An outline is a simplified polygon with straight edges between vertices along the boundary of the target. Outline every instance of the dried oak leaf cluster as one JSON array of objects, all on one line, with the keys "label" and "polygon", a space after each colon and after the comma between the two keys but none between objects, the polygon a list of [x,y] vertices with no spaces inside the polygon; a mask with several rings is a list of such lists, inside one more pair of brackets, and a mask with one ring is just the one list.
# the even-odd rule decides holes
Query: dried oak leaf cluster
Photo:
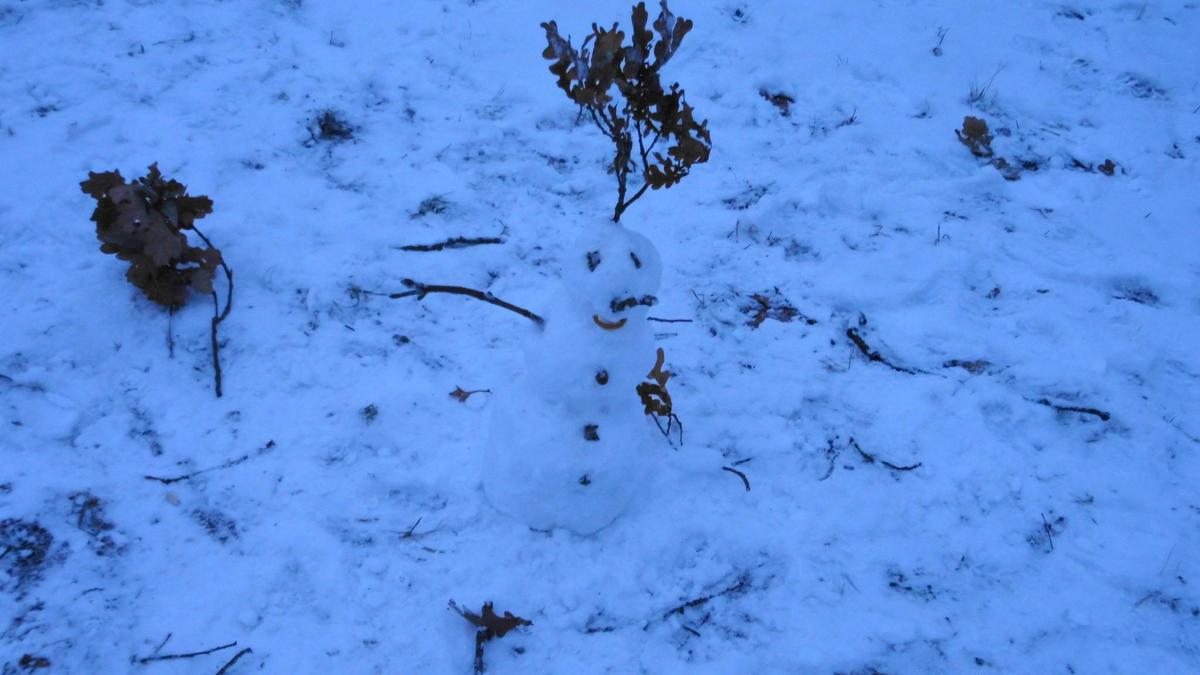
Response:
[{"label": "dried oak leaf cluster", "polygon": [[652,414],[663,417],[671,417],[673,413],[671,397],[666,386],[673,373],[662,370],[665,360],[665,351],[658,347],[655,365],[647,376],[651,381],[637,385],[636,390],[644,406],[645,415]]},{"label": "dried oak leaf cluster", "polygon": [[[560,34],[554,21],[543,23],[548,43],[543,55],[553,62],[549,70],[558,77],[557,85],[589,115],[595,124],[615,145],[615,155],[609,171],[618,177],[618,199],[614,220],[648,188],[666,188],[681,182],[693,165],[706,162],[712,146],[706,121],[697,122],[677,82],[664,88],[659,72],[676,52],[693,23],[671,13],[665,0],[661,0],[661,10],[650,31],[647,25],[649,16],[644,3],[638,3],[632,10],[632,34],[629,45],[624,43],[626,35],[615,22],[610,30],[595,24],[578,51]],[[627,175],[640,166],[644,185],[631,199],[625,199]],[[654,151],[660,141],[668,145],[665,154]],[[611,92],[614,86],[622,100],[619,106]]]},{"label": "dried oak leaf cluster", "polygon": [[186,186],[177,181],[164,179],[154,163],[146,176],[127,183],[118,171],[89,172],[89,178],[80,184],[83,191],[96,199],[97,205],[92,215],[102,252],[115,255],[130,264],[125,276],[151,300],[166,307],[177,308],[186,302],[189,289],[205,294],[213,293],[213,278],[222,261],[221,253],[205,239],[203,248],[191,245],[182,230],[194,229],[194,221],[212,212],[213,203],[207,196],[187,196]]}]

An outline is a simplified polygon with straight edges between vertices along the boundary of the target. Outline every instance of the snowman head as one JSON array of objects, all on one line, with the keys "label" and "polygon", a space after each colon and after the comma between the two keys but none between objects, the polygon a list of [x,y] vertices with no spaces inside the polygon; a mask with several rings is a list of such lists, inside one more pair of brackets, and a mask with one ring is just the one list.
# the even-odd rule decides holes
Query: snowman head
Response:
[{"label": "snowman head", "polygon": [[657,302],[657,293],[661,284],[662,268],[658,251],[648,239],[613,223],[605,223],[584,235],[572,248],[566,261],[563,278],[572,299],[586,308],[598,329],[618,330],[628,323],[644,322],[649,308]]}]

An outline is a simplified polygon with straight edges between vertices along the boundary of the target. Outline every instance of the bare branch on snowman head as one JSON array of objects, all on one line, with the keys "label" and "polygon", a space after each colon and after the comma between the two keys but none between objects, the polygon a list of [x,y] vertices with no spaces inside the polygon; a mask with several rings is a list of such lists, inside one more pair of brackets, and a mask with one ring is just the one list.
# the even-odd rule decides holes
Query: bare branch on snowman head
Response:
[{"label": "bare branch on snowman head", "polygon": [[[650,31],[647,27],[648,15],[644,1],[632,8],[633,31],[630,44],[624,44],[625,36],[616,23],[607,30],[595,24],[578,51],[559,33],[555,21],[543,23],[548,43],[543,55],[554,62],[548,69],[558,77],[557,84],[614,144],[614,156],[608,171],[616,176],[618,191],[613,220],[618,221],[625,210],[649,189],[668,188],[680,182],[694,165],[708,161],[712,141],[705,121],[697,123],[678,83],[663,87],[659,72],[675,53],[694,23],[670,13],[666,0],[660,0],[661,10]],[[629,174],[640,171],[642,184],[632,196],[627,196]],[[660,141],[667,145],[665,154],[654,151]],[[622,99],[618,103],[610,92],[614,86]]]}]

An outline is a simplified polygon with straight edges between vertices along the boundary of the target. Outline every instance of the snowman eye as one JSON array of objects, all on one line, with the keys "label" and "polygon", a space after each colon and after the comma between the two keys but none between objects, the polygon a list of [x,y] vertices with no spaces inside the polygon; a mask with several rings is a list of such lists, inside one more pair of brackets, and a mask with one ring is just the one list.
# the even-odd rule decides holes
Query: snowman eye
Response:
[{"label": "snowman eye", "polygon": [[599,251],[591,251],[587,253],[587,263],[589,271],[594,271],[599,266],[601,259]]},{"label": "snowman eye", "polygon": [[642,267],[642,263],[638,257],[634,252],[630,251],[630,256],[636,269],[640,269]]}]

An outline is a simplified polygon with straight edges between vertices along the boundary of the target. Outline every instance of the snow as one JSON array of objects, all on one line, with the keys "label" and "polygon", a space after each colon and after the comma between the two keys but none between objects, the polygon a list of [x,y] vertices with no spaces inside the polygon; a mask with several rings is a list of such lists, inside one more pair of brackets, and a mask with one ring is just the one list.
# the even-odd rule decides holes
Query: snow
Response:
[{"label": "snow", "polygon": [[[214,673],[244,646],[252,648],[228,672],[471,673],[475,630],[447,602],[476,610],[486,601],[534,622],[486,645],[487,672],[1190,673],[1200,671],[1200,498],[1198,491],[1200,336],[1200,199],[1200,5],[1103,1],[987,3],[683,2],[671,9],[696,23],[666,69],[713,132],[713,157],[674,189],[648,192],[622,219],[661,251],[664,279],[650,317],[693,321],[651,324],[685,430],[682,447],[660,444],[644,491],[614,523],[592,536],[533,531],[486,501],[488,421],[521,373],[538,328],[519,314],[454,294],[389,300],[406,279],[479,288],[530,310],[563,281],[581,231],[612,211],[615,180],[605,173],[606,141],[554,86],[540,23],[551,19],[578,45],[591,23],[628,25],[629,2],[214,2],[0,0],[0,304],[0,524],[0,670],[19,673],[24,655],[51,660],[50,672]],[[174,358],[167,354],[168,317],[125,281],[121,262],[99,253],[80,180],[101,169],[136,177],[152,162],[216,204],[201,226],[235,271],[234,309],[221,328],[225,397],[214,397],[206,298],[174,316]],[[1014,181],[970,154],[954,135],[967,114],[987,120],[997,156],[1037,164]],[[505,243],[429,253],[398,248],[457,237],[501,237]],[[322,138],[315,121],[328,110],[350,127],[350,139]],[[136,663],[149,655],[205,650],[237,641],[237,647],[194,658]],[[45,548],[16,545],[32,523],[54,538]],[[759,92],[790,96],[786,115]],[[491,390],[455,400],[452,390]]]}]

